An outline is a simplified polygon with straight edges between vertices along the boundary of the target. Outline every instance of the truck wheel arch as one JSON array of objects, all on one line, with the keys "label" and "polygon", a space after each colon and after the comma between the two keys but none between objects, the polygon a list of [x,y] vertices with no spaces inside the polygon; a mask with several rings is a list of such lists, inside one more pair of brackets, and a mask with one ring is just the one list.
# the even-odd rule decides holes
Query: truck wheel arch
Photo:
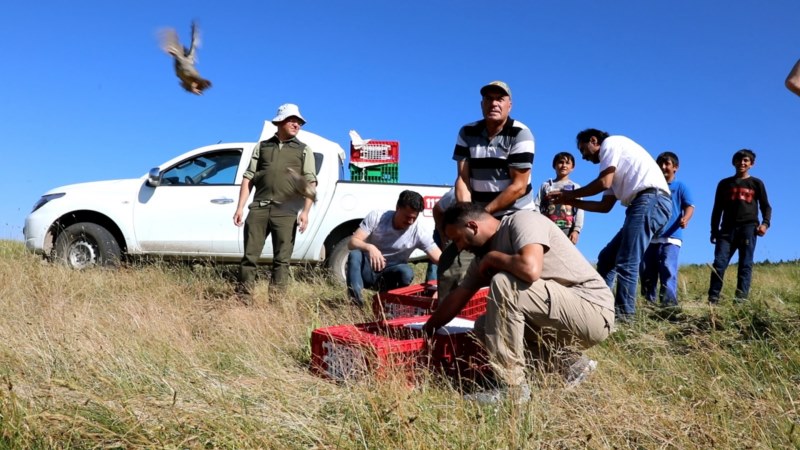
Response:
[{"label": "truck wheel arch", "polygon": [[345,273],[348,253],[347,244],[354,231],[357,229],[362,219],[354,219],[339,225],[329,234],[325,241],[325,260],[324,264],[330,275],[333,281],[344,286],[346,281]]},{"label": "truck wheel arch", "polygon": [[84,269],[96,266],[114,267],[120,262],[122,254],[118,241],[107,229],[100,225],[90,222],[79,222],[65,228],[56,239],[53,254],[58,261],[74,269]]},{"label": "truck wheel arch", "polygon": [[115,240],[120,249],[120,253],[123,257],[128,253],[127,244],[120,228],[112,219],[105,215],[92,210],[81,210],[71,212],[62,216],[52,224],[47,233],[46,242],[45,253],[51,260],[55,259],[55,245],[59,237],[66,229],[75,224],[80,223],[89,223],[98,225],[108,231]]}]

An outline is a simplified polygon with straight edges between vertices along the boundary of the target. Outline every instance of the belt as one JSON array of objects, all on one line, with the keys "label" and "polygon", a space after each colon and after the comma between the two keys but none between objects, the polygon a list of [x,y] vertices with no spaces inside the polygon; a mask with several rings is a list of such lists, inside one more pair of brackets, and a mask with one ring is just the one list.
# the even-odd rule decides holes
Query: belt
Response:
[{"label": "belt", "polygon": [[273,205],[280,206],[282,202],[280,202],[272,200],[264,200],[260,201],[253,201],[251,205],[250,206],[251,209],[255,207],[265,207]]},{"label": "belt", "polygon": [[650,187],[638,192],[635,196],[634,199],[635,199],[641,196],[641,195],[655,193],[659,193],[669,197],[670,195],[665,191],[659,188],[655,187]]}]

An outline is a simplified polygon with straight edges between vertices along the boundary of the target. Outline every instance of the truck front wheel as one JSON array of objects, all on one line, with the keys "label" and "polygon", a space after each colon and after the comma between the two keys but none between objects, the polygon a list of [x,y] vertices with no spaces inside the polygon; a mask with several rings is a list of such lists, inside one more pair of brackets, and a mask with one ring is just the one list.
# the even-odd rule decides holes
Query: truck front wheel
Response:
[{"label": "truck front wheel", "polygon": [[54,250],[55,258],[73,269],[83,269],[94,266],[116,266],[121,259],[121,250],[117,241],[107,229],[94,223],[84,222],[71,225],[62,231],[57,237]]},{"label": "truck front wheel", "polygon": [[350,238],[349,234],[348,236],[342,239],[334,245],[327,259],[326,266],[332,277],[335,282],[343,286],[346,284],[346,269],[349,252],[348,245]]}]

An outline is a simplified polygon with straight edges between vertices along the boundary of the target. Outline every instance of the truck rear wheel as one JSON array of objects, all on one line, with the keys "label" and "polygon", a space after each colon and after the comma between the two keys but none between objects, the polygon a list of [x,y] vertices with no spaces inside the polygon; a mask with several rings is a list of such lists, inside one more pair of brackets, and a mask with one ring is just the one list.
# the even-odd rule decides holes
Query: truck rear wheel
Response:
[{"label": "truck rear wheel", "polygon": [[346,269],[349,252],[348,245],[350,238],[349,234],[348,236],[342,239],[334,245],[326,261],[326,266],[334,282],[343,286],[346,284]]},{"label": "truck rear wheel", "polygon": [[95,266],[115,266],[119,263],[121,256],[121,250],[117,241],[107,229],[97,224],[86,222],[80,222],[72,225],[63,230],[56,239],[54,251],[56,259],[74,269],[83,269]]}]

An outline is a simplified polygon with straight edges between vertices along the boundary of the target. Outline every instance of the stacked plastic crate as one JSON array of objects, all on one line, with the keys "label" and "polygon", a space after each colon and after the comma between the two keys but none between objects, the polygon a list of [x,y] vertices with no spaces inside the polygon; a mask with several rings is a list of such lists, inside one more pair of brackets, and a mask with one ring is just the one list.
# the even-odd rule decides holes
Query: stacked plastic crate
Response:
[{"label": "stacked plastic crate", "polygon": [[474,320],[486,311],[488,288],[478,291],[454,320],[438,330],[432,340],[426,340],[421,328],[438,302],[434,295],[436,285],[432,283],[411,286],[377,294],[374,299],[373,308],[376,318],[375,322],[319,328],[311,333],[311,367],[314,372],[324,377],[339,381],[357,380],[370,376],[384,377],[394,373],[413,381],[419,370],[443,371],[447,375],[460,379],[479,379],[489,370],[484,350],[473,335]]},{"label": "stacked plastic crate", "polygon": [[377,183],[398,183],[399,175],[399,141],[383,141],[373,140],[351,141],[350,156],[350,180]]}]

